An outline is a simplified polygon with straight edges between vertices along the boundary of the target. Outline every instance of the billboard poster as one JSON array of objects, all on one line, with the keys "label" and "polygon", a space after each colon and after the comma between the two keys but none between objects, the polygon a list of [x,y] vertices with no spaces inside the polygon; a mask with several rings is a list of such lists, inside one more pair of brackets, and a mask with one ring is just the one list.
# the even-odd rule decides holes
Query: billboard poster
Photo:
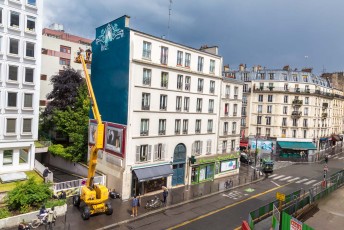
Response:
[{"label": "billboard poster", "polygon": [[89,145],[94,145],[95,143],[96,134],[97,128],[97,122],[94,120],[90,120],[89,124],[88,139]]},{"label": "billboard poster", "polygon": [[122,145],[123,135],[123,130],[116,127],[111,126],[107,125],[106,128],[105,136],[106,138],[105,145],[105,149],[119,153],[122,153],[121,149]]},{"label": "billboard poster", "polygon": [[236,161],[237,160],[229,160],[227,161],[222,161],[221,164],[221,172],[223,172],[236,169],[237,168]]},{"label": "billboard poster", "polygon": [[[264,152],[271,152],[273,149],[272,141],[264,140],[265,141],[259,140],[257,142],[258,149],[262,150]],[[257,141],[253,140],[251,142],[251,150],[256,149],[256,142]]]}]

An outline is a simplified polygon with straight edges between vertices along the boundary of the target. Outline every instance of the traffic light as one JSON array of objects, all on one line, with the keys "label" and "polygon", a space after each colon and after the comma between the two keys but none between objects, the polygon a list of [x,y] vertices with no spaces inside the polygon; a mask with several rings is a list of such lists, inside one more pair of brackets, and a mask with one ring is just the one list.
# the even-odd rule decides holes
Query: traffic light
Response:
[{"label": "traffic light", "polygon": [[196,160],[195,156],[191,156],[189,159],[191,164],[193,164],[197,161]]}]

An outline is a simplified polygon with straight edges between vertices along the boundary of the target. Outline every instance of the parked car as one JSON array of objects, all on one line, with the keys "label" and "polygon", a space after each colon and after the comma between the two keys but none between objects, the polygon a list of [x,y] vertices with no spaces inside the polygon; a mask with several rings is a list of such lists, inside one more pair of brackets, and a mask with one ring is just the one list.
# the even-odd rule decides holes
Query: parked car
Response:
[{"label": "parked car", "polygon": [[253,162],[251,158],[245,153],[241,153],[240,158],[240,162],[246,164],[252,164]]}]

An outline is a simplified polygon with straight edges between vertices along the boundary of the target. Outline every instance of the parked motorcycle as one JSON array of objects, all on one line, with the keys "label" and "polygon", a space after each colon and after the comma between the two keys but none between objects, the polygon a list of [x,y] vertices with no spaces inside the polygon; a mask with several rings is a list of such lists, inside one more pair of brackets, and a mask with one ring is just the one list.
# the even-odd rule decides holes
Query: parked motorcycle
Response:
[{"label": "parked motorcycle", "polygon": [[147,202],[145,208],[147,209],[151,209],[158,208],[162,206],[162,202],[156,195],[155,198],[148,201]]}]

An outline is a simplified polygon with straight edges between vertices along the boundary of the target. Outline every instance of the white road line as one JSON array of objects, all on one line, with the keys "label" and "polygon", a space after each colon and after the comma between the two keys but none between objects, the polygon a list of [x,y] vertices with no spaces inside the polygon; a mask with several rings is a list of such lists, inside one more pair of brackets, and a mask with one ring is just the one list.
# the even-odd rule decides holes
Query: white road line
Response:
[{"label": "white road line", "polygon": [[286,177],[278,180],[281,181],[282,181],[292,178],[292,176],[290,176]]},{"label": "white road line", "polygon": [[270,181],[273,183],[277,186],[279,187],[280,185],[273,181]]},{"label": "white road line", "polygon": [[300,179],[300,177],[296,177],[290,180],[287,181],[290,182]]},{"label": "white road line", "polygon": [[272,178],[272,180],[278,179],[284,177],[286,175],[282,175]]},{"label": "white road line", "polygon": [[279,174],[273,174],[268,177],[269,178],[271,178],[277,176]]},{"label": "white road line", "polygon": [[299,184],[300,183],[307,181],[309,179],[302,179],[302,180],[295,182]]},{"label": "white road line", "polygon": [[318,180],[313,180],[309,181],[303,184],[308,185],[316,182]]}]

